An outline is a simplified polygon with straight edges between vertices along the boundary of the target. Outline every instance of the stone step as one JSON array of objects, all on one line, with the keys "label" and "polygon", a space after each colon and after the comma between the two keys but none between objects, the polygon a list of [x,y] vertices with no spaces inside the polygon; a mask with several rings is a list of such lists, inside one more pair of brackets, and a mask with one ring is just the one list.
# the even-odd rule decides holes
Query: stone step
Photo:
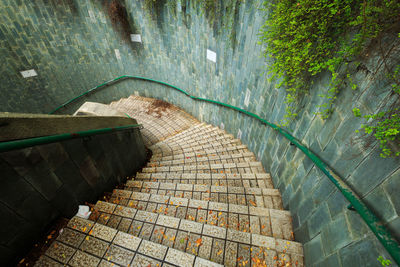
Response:
[{"label": "stone step", "polygon": [[116,108],[130,113],[136,117],[145,117],[150,119],[153,121],[164,121],[173,119],[174,123],[171,127],[186,125],[190,127],[194,124],[199,123],[199,121],[189,114],[185,112],[176,106],[172,105],[161,107],[152,105],[158,100],[152,99],[149,101],[136,101],[131,98],[127,98],[129,99],[124,99],[114,106]]},{"label": "stone step", "polygon": [[[135,179],[135,180],[140,181],[163,182],[173,183],[194,184],[212,185],[219,186],[249,187],[269,188],[273,189],[273,185],[271,177],[268,173],[227,173],[223,174],[219,173],[192,173],[172,172],[167,173],[137,173]],[[127,180],[127,185],[129,182]]]},{"label": "stone step", "polygon": [[82,266],[87,267],[104,266],[183,266],[181,267],[191,266],[206,267],[223,266],[218,264],[180,250],[134,236],[99,223],[77,217],[73,217],[58,237],[49,247],[36,263],[35,266],[47,266],[51,267],[64,266]]},{"label": "stone step", "polygon": [[169,138],[164,142],[173,143],[185,143],[189,142],[202,140],[208,138],[221,139],[225,138],[226,139],[232,139],[235,137],[234,136],[223,131],[217,128],[206,128],[205,130],[201,130],[197,132],[191,132],[185,131],[181,132],[182,136],[183,137],[176,137],[176,135]]},{"label": "stone step", "polygon": [[204,139],[206,140],[198,141],[194,141],[190,143],[184,145],[165,143],[163,144],[157,143],[149,148],[153,151],[154,154],[161,153],[170,152],[175,153],[179,151],[186,151],[191,148],[195,150],[202,150],[206,148],[217,147],[225,147],[234,146],[234,145],[238,146],[242,145],[240,140],[238,139],[222,139],[218,140]]},{"label": "stone step", "polygon": [[255,261],[266,262],[267,266],[274,266],[284,258],[285,263],[292,263],[292,266],[303,266],[303,256],[302,245],[293,241],[276,238],[256,233],[245,232],[237,230],[170,216],[110,203],[99,201],[94,208],[92,219],[97,222],[144,239],[186,252],[227,266],[237,266],[237,264],[244,266],[251,266],[253,257]]},{"label": "stone step", "polygon": [[172,166],[152,167],[145,167],[142,169],[142,173],[167,173],[174,172],[191,173],[195,172],[206,173],[261,173],[265,172],[261,162],[256,161],[248,162],[240,162],[236,163],[234,162],[230,163],[218,164],[210,164],[206,161],[195,164],[189,164]]},{"label": "stone step", "polygon": [[[125,190],[154,194],[165,195],[176,197],[181,197],[200,200],[208,200],[218,202],[261,207],[273,209],[283,209],[281,197],[278,189],[269,189],[237,187],[216,186],[212,185],[188,184],[183,184],[152,182],[130,181],[125,185]],[[116,195],[121,195],[120,192]],[[121,191],[116,189],[114,191]]]},{"label": "stone step", "polygon": [[171,137],[162,142],[173,142],[182,143],[189,142],[193,140],[201,140],[208,137],[209,138],[214,137],[218,138],[219,137],[225,136],[227,138],[234,138],[232,134],[228,134],[224,131],[216,127],[210,127],[203,126],[199,127],[192,127],[179,133],[178,134]]},{"label": "stone step", "polygon": [[161,158],[165,157],[170,156],[174,159],[178,159],[183,158],[194,153],[200,155],[207,155],[209,156],[217,154],[222,155],[220,154],[237,153],[248,153],[250,152],[245,145],[232,145],[228,146],[205,147],[201,149],[196,149],[190,148],[186,149],[183,151],[176,151],[173,153],[166,152],[166,153],[159,152],[157,153],[153,153],[153,158]]},{"label": "stone step", "polygon": [[237,153],[235,154],[230,154],[220,155],[216,154],[212,156],[196,156],[188,157],[180,159],[170,160],[162,160],[152,159],[147,163],[147,167],[157,167],[170,166],[190,164],[199,164],[202,162],[209,162],[210,164],[233,163],[246,162],[257,161],[253,153]]},{"label": "stone step", "polygon": [[247,149],[247,146],[241,144],[241,141],[238,139],[229,139],[231,140],[214,142],[215,141],[205,142],[205,143],[192,146],[185,147],[179,146],[170,146],[166,145],[160,146],[151,146],[150,148],[153,152],[153,154],[162,154],[163,156],[175,154],[180,154],[185,152],[198,151],[203,151],[207,149],[210,149],[229,148],[233,147],[232,151],[233,150]]},{"label": "stone step", "polygon": [[[155,149],[175,147],[179,147],[183,149],[183,148],[192,147],[203,145],[209,143],[216,142],[220,142],[231,143],[234,138],[232,135],[224,134],[220,135],[205,135],[201,137],[193,138],[192,137],[190,141],[181,142],[177,142],[169,140],[167,141],[162,141],[150,147],[151,150]],[[235,143],[236,143],[238,139],[237,138]]]},{"label": "stone step", "polygon": [[152,145],[167,138],[185,130],[197,124],[201,123],[190,115],[175,106],[171,105],[162,109],[162,112],[149,112],[149,109],[155,101],[154,99],[149,99],[145,101],[139,101],[135,102],[133,98],[123,99],[112,103],[109,106],[119,111],[123,112],[134,118],[147,129],[142,131],[145,143],[148,146]]},{"label": "stone step", "polygon": [[[186,219],[192,219],[202,223],[206,223],[243,231],[261,233],[266,235],[289,240],[293,238],[290,212],[284,210],[270,209],[262,207],[239,205],[235,204],[185,198],[139,192],[134,192],[126,190],[114,191],[113,198],[114,203],[121,205],[142,210],[146,210],[150,212],[165,213],[170,216]],[[259,228],[264,225],[263,229]]]},{"label": "stone step", "polygon": [[[162,161],[181,160],[190,159],[195,157],[197,162],[198,161],[203,161],[202,158],[210,158],[214,157],[222,159],[227,159],[237,157],[255,157],[253,153],[249,151],[245,152],[237,152],[230,150],[228,151],[224,148],[216,150],[212,151],[213,150],[207,150],[207,152],[196,151],[182,154],[178,154],[167,156],[153,155],[150,161]],[[203,159],[206,160],[208,159]]]}]

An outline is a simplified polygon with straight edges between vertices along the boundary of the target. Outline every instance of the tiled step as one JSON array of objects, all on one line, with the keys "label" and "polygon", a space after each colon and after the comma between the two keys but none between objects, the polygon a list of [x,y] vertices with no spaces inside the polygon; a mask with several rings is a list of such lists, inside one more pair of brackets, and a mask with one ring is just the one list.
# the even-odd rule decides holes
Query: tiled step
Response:
[{"label": "tiled step", "polygon": [[232,151],[233,150],[237,150],[244,149],[248,148],[244,145],[242,145],[240,140],[238,139],[229,139],[231,140],[214,142],[212,141],[197,145],[185,147],[177,146],[171,146],[171,147],[166,145],[160,146],[153,146],[150,148],[153,152],[153,154],[161,154],[165,156],[167,155],[178,154],[185,152],[196,151],[202,151],[208,149],[219,149],[223,148],[227,149],[233,147]]},{"label": "tiled step", "polygon": [[199,161],[205,161],[209,158],[214,158],[212,157],[223,159],[228,159],[236,157],[255,157],[253,153],[249,151],[245,152],[237,152],[233,150],[222,148],[223,149],[218,149],[213,151],[209,150],[206,151],[208,152],[199,152],[197,151],[183,154],[179,154],[168,156],[153,155],[151,159],[150,160],[151,162],[162,161],[183,160],[195,158],[196,158],[197,163]]},{"label": "tiled step", "polygon": [[[262,207],[273,209],[283,209],[280,192],[276,189],[266,189],[246,187],[237,187],[215,186],[195,184],[196,185],[188,184],[162,183],[155,182],[130,181],[125,187],[125,190],[147,193],[187,198],[192,199],[212,201],[226,203]],[[117,189],[114,191],[122,191]],[[118,192],[118,196],[122,194]]]},{"label": "tiled step", "polygon": [[116,102],[112,102],[109,106],[117,110],[125,113],[136,119],[139,123],[143,124],[144,128],[142,132],[144,138],[145,144],[149,146],[185,130],[197,124],[200,124],[200,122],[187,113],[175,106],[171,105],[155,112],[150,110],[152,105],[156,100],[148,98],[136,97],[134,96],[127,99],[122,99]]},{"label": "tiled step", "polygon": [[70,221],[67,226],[40,259],[36,262],[35,266],[47,266],[51,267],[64,266],[104,267],[113,266],[181,266],[183,267],[190,266],[206,267],[223,266],[216,263],[176,249],[143,239],[137,237],[93,221],[83,219],[78,217],[74,217]]},{"label": "tiled step", "polygon": [[174,172],[191,173],[195,172],[206,173],[261,173],[265,172],[263,167],[261,163],[256,161],[250,162],[245,162],[217,164],[210,164],[206,161],[198,164],[186,164],[182,166],[178,165],[174,166],[150,167],[146,167],[142,169],[142,173],[167,173]]},{"label": "tiled step", "polygon": [[170,137],[161,143],[167,142],[170,143],[189,143],[194,141],[198,141],[211,138],[216,139],[234,139],[233,135],[229,134],[228,134],[224,131],[216,127],[199,127],[195,128],[190,128],[186,130],[185,130],[178,134],[171,137]]},{"label": "tiled step", "polygon": [[197,132],[192,131],[190,132],[186,130],[182,132],[181,133],[182,137],[178,137],[175,135],[165,140],[169,143],[185,144],[190,143],[196,141],[200,141],[206,139],[222,140],[223,139],[234,139],[234,136],[223,131],[217,128],[197,128],[201,130]]},{"label": "tiled step", "polygon": [[261,207],[241,205],[211,201],[191,199],[185,198],[139,192],[135,192],[124,190],[119,190],[114,192],[114,203],[151,212],[164,213],[168,215],[185,219],[192,219],[198,222],[203,223],[211,224],[247,232],[261,233],[266,235],[289,240],[293,238],[290,212],[283,210],[270,209]]},{"label": "tiled step", "polygon": [[[143,181],[160,182],[176,183],[191,184],[198,184],[209,185],[222,186],[245,187],[274,188],[273,187],[272,179],[268,173],[199,173],[193,173],[172,172],[168,173],[137,173],[135,180]],[[130,183],[128,179],[127,185]]]},{"label": "tiled step", "polygon": [[267,266],[276,266],[275,264],[282,259],[286,259],[285,264],[290,262],[294,266],[303,266],[302,252],[302,248],[301,244],[287,240],[272,237],[253,232],[244,232],[233,229],[207,224],[172,216],[147,211],[99,201],[95,206],[92,218],[98,222],[96,223],[104,224],[119,230],[139,237],[157,243],[198,256],[228,266],[236,266],[237,263],[241,266],[250,266],[253,257],[255,261],[266,262]]},{"label": "tiled step", "polygon": [[208,162],[211,164],[232,163],[256,161],[255,157],[253,153],[233,153],[231,154],[225,154],[223,155],[215,154],[212,156],[198,156],[194,155],[194,156],[175,160],[151,159],[147,166],[148,167],[155,167],[170,166],[190,164],[198,164],[202,162]]},{"label": "tiled step", "polygon": [[169,105],[168,107],[162,107],[161,109],[152,105],[158,100],[154,99],[149,99],[146,101],[136,101],[134,98],[130,97],[127,99],[123,99],[118,103],[111,103],[111,107],[112,106],[117,109],[122,109],[133,114],[138,117],[145,116],[152,116],[153,120],[157,120],[162,121],[166,119],[175,119],[176,124],[169,127],[174,127],[178,126],[187,125],[190,127],[195,123],[199,121],[194,117],[177,107],[173,105]]},{"label": "tiled step", "polygon": [[176,142],[168,140],[169,141],[164,142],[162,141],[150,147],[150,149],[155,150],[159,149],[163,150],[167,149],[174,150],[181,150],[190,147],[195,147],[200,146],[206,144],[219,142],[223,144],[232,144],[230,143],[240,144],[240,140],[238,139],[234,139],[233,136],[224,134],[226,135],[212,136],[206,136],[202,138],[194,138],[189,141],[181,142]]},{"label": "tiled step", "polygon": [[250,152],[245,145],[231,145],[229,146],[224,146],[226,147],[220,146],[212,147],[206,146],[199,148],[194,149],[192,148],[188,148],[183,151],[174,151],[174,153],[167,152],[163,153],[161,150],[161,152],[153,153],[153,157],[151,157],[155,159],[158,158],[168,158],[170,155],[169,159],[180,159],[185,157],[189,157],[194,154],[211,156],[217,154],[222,155],[220,154],[224,154],[235,153],[233,154],[242,153],[248,153]]},{"label": "tiled step", "polygon": [[226,141],[210,141],[206,140],[203,142],[195,142],[190,145],[186,145],[182,146],[178,145],[171,145],[167,144],[159,145],[159,143],[150,147],[150,148],[153,152],[153,154],[162,154],[166,155],[168,153],[172,154],[176,154],[183,153],[180,151],[200,151],[211,148],[218,149],[222,148],[226,148],[234,146],[240,147],[240,149],[241,149],[245,148],[238,139],[230,139]]},{"label": "tiled step", "polygon": [[144,131],[143,134],[146,138],[146,136],[153,140],[153,143],[147,145],[152,145],[165,139],[173,135],[182,130],[187,129],[191,125],[176,125],[176,127],[170,127],[173,121],[177,120],[169,120],[165,119],[165,121],[159,121],[161,120],[154,121],[151,116],[139,116],[131,114],[127,111],[126,113],[131,116],[136,118],[139,123],[143,124],[143,127],[148,131]]}]

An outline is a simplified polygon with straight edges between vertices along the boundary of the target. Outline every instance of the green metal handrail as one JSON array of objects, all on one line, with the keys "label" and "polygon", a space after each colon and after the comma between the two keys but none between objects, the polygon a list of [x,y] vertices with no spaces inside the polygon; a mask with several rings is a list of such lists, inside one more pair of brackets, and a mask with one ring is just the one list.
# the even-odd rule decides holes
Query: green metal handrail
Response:
[{"label": "green metal handrail", "polygon": [[87,137],[95,135],[108,133],[118,131],[127,130],[135,128],[139,128],[143,126],[140,124],[134,124],[132,125],[119,126],[110,128],[94,129],[85,131],[81,131],[73,133],[67,133],[48,136],[39,137],[17,140],[4,142],[0,142],[0,152],[4,152],[19,149],[40,145],[63,141],[72,139],[77,138]]},{"label": "green metal handrail", "polygon": [[288,132],[275,124],[269,122],[258,115],[235,106],[217,101],[193,96],[187,92],[177,87],[164,82],[148,78],[137,76],[123,75],[99,85],[66,102],[49,113],[52,114],[71,103],[88,94],[102,87],[110,85],[123,80],[130,79],[141,80],[148,81],[168,86],[184,94],[194,100],[207,102],[226,107],[227,108],[232,109],[256,119],[268,126],[277,131],[302,151],[331,181],[351,204],[368,226],[395,261],[400,265],[400,245],[392,236],[388,230],[373,212],[368,208],[351,188],[325,163],[314,153]]}]

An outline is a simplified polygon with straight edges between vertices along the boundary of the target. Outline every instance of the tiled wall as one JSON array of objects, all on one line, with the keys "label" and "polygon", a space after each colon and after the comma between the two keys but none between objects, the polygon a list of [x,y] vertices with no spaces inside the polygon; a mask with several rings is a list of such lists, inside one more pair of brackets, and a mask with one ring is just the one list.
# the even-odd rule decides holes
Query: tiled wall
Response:
[{"label": "tiled wall", "polygon": [[[131,33],[141,34],[142,44],[128,42],[111,22],[109,14],[98,1],[80,0],[49,0],[27,1],[3,0],[0,5],[0,52],[1,90],[0,111],[48,112],[59,104],[100,83],[123,74],[139,75],[171,83],[195,95],[232,104],[256,113],[272,122],[279,122],[284,114],[284,90],[275,88],[275,83],[268,81],[265,69],[266,61],[261,56],[263,47],[257,43],[259,30],[266,12],[260,10],[262,0],[242,1],[230,27],[211,28],[205,14],[199,9],[179,0],[174,13],[171,4],[150,15],[140,1],[125,0]],[[227,109],[200,102],[196,102],[169,88],[151,83],[136,81],[124,81],[111,87],[107,87],[85,99],[106,103],[137,92],[141,95],[165,99],[183,108],[202,120],[217,125],[224,124],[226,130],[236,136],[241,131],[241,138],[260,159],[265,167],[272,175],[275,185],[283,195],[285,207],[292,212],[296,239],[304,243],[307,266],[376,266],[378,255],[389,257],[378,241],[356,213],[347,209],[347,201],[301,151],[292,146],[281,136],[252,119]],[[373,112],[391,102],[390,82],[385,75],[382,59],[373,46],[361,68],[354,69],[353,78],[359,86],[357,90],[346,89],[339,95],[330,118],[324,121],[314,114],[323,100],[318,94],[326,92],[329,76],[324,74],[316,76],[308,94],[303,98],[298,118],[287,128],[292,133],[339,173],[383,220],[400,241],[400,195],[396,191],[400,184],[400,159],[380,159],[378,145],[374,139],[354,133],[364,121],[352,115],[352,109],[357,106],[364,112]],[[19,71],[35,68],[39,76],[23,79]],[[216,63],[206,59],[207,49],[217,52]],[[391,40],[387,39],[383,47],[390,47]],[[63,112],[72,112],[77,104]],[[116,57],[115,49],[119,50],[120,58]]]},{"label": "tiled wall", "polygon": [[78,210],[78,205],[82,205],[86,202],[94,203],[106,191],[112,191],[115,185],[125,181],[127,176],[131,175],[140,169],[146,158],[146,153],[139,129],[109,134],[98,135],[87,138],[75,139],[8,152],[0,153],[0,226],[1,230],[0,257],[1,266],[11,266],[11,262],[18,262],[23,255],[32,247],[34,243],[43,238],[44,232],[55,219],[60,216],[69,218],[75,215]]}]

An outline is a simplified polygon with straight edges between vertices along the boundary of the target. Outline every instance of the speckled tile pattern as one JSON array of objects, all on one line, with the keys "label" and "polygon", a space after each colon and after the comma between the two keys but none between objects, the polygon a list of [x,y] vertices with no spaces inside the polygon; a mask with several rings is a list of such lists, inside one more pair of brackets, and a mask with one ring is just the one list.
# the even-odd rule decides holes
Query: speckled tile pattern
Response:
[{"label": "speckled tile pattern", "polygon": [[85,252],[87,252],[94,255],[98,257],[102,257],[105,253],[108,247],[108,243],[104,241],[94,237],[88,237],[90,238],[85,238],[83,242],[80,247],[81,250]]},{"label": "speckled tile pattern", "polygon": [[200,122],[193,117],[177,107],[169,104],[164,104],[158,100],[154,99],[137,96],[131,96],[128,98],[117,101],[110,104],[110,106],[135,118],[139,123],[143,124],[144,128],[142,132],[145,144],[149,146],[176,134],[196,124],[200,124]]},{"label": "speckled tile pattern", "polygon": [[68,262],[73,255],[75,251],[76,250],[62,243],[58,242],[54,242],[46,252],[46,255],[54,259],[56,259],[60,262],[65,264],[66,263]]},{"label": "speckled tile pattern", "polygon": [[[92,231],[86,233],[84,227],[69,228],[76,225],[77,222],[82,222],[81,218],[75,217],[70,221],[73,221],[62,232],[56,241],[53,242],[43,256],[35,263],[35,267],[43,267],[64,266],[79,267],[83,266],[88,267],[103,266],[107,267],[112,266],[150,266],[188,266],[186,261],[193,262],[198,258],[190,254],[180,251],[178,252],[174,250],[169,251],[169,247],[139,238],[134,236],[94,222],[91,222],[94,231],[98,232],[97,238],[92,235]],[[79,240],[83,237],[80,246],[77,241],[72,242],[73,246],[64,242],[70,242],[70,236],[79,236]],[[110,234],[115,232],[112,239],[110,242]],[[85,219],[83,222],[90,222]],[[211,265],[213,263],[206,261]]]},{"label": "speckled tile pattern", "polygon": [[94,206],[90,221],[73,218],[64,233],[58,238],[58,242],[67,247],[62,247],[66,258],[59,258],[62,253],[58,250],[50,250],[46,258],[74,266],[80,263],[90,266],[96,264],[100,266],[236,266],[289,266],[300,267],[304,265],[302,245],[294,241],[291,217],[289,212],[282,209],[282,200],[278,189],[274,189],[271,177],[257,160],[255,156],[240,140],[216,127],[199,122],[178,108],[152,99],[134,96],[109,104],[114,108],[131,115],[144,125],[142,132],[147,144],[154,154],[145,167],[125,184],[124,188],[115,189],[108,201],[98,201]]},{"label": "speckled tile pattern", "polygon": [[71,259],[68,264],[74,267],[79,267],[84,266],[91,267],[95,267],[99,264],[100,260],[100,259],[96,257],[86,253],[78,250]]}]

